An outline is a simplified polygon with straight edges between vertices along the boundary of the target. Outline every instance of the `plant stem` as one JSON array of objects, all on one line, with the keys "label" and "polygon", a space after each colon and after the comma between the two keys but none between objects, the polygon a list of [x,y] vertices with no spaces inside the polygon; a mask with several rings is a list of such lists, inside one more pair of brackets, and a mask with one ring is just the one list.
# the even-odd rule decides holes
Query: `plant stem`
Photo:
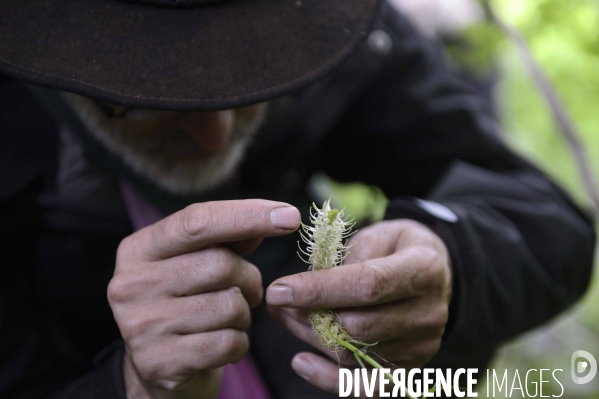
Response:
[{"label": "plant stem", "polygon": [[[384,368],[381,365],[360,349],[348,342],[339,338],[337,341],[339,345],[349,350],[353,353],[356,358],[361,358],[367,362],[372,366],[380,370]],[[393,381],[393,377],[388,373],[384,373],[387,378],[391,381]],[[411,399],[415,399],[413,397],[406,393],[407,397]],[[357,360],[361,363],[359,359]]]}]

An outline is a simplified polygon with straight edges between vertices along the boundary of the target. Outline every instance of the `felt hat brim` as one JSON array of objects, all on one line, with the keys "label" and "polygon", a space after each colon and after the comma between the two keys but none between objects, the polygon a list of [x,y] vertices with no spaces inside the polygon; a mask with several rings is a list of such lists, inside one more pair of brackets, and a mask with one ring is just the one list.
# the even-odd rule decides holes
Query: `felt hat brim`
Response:
[{"label": "felt hat brim", "polygon": [[190,7],[163,7],[141,3],[111,0],[0,0],[0,73],[59,90],[69,91],[112,103],[141,108],[188,110],[213,110],[238,107],[271,99],[309,84],[328,73],[346,57],[366,35],[378,11],[379,0],[231,0]]}]

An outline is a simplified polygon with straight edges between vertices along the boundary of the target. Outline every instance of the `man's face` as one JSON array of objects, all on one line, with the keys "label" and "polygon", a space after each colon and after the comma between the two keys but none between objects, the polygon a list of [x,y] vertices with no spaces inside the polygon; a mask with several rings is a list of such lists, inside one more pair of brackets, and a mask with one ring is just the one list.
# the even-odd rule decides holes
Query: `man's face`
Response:
[{"label": "man's face", "polygon": [[239,162],[253,134],[259,127],[267,108],[265,103],[235,109],[210,112],[189,112],[130,109],[123,116],[115,117],[107,116],[106,110],[113,111],[107,114],[118,114],[123,112],[122,107],[98,103],[91,99],[69,93],[62,93],[78,113],[93,135],[112,152],[119,156],[127,165],[159,186],[173,193],[197,193],[213,187],[227,178]]}]

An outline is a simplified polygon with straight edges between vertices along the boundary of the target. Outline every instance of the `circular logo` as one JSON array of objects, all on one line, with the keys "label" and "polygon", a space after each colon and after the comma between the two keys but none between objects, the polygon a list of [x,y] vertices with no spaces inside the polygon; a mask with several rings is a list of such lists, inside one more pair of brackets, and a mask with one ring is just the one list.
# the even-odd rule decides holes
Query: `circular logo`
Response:
[{"label": "circular logo", "polygon": [[[572,354],[571,361],[571,374],[573,382],[577,384],[585,384],[591,381],[595,376],[597,372],[597,362],[594,356],[588,352],[583,350],[577,350]],[[581,377],[587,370],[589,371],[586,375]]]}]

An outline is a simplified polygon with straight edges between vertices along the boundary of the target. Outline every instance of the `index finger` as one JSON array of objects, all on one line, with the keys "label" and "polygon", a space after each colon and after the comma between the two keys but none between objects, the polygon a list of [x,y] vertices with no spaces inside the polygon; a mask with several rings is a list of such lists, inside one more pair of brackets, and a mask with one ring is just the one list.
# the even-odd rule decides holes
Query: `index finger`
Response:
[{"label": "index finger", "polygon": [[245,200],[219,201],[193,204],[178,212],[162,220],[135,233],[132,244],[137,255],[150,260],[159,260],[199,250],[214,244],[240,241],[255,238],[279,236],[291,233],[299,227],[300,221],[300,214],[297,208],[285,203],[256,199]]},{"label": "index finger", "polygon": [[392,255],[355,264],[346,265],[329,269],[305,272],[281,278],[272,283],[268,288],[266,294],[266,302],[271,305],[298,308],[338,308],[358,306],[374,305],[422,295],[431,289],[435,289],[440,280],[436,277],[440,266],[438,262],[420,254],[415,257],[413,251],[401,251]]}]

